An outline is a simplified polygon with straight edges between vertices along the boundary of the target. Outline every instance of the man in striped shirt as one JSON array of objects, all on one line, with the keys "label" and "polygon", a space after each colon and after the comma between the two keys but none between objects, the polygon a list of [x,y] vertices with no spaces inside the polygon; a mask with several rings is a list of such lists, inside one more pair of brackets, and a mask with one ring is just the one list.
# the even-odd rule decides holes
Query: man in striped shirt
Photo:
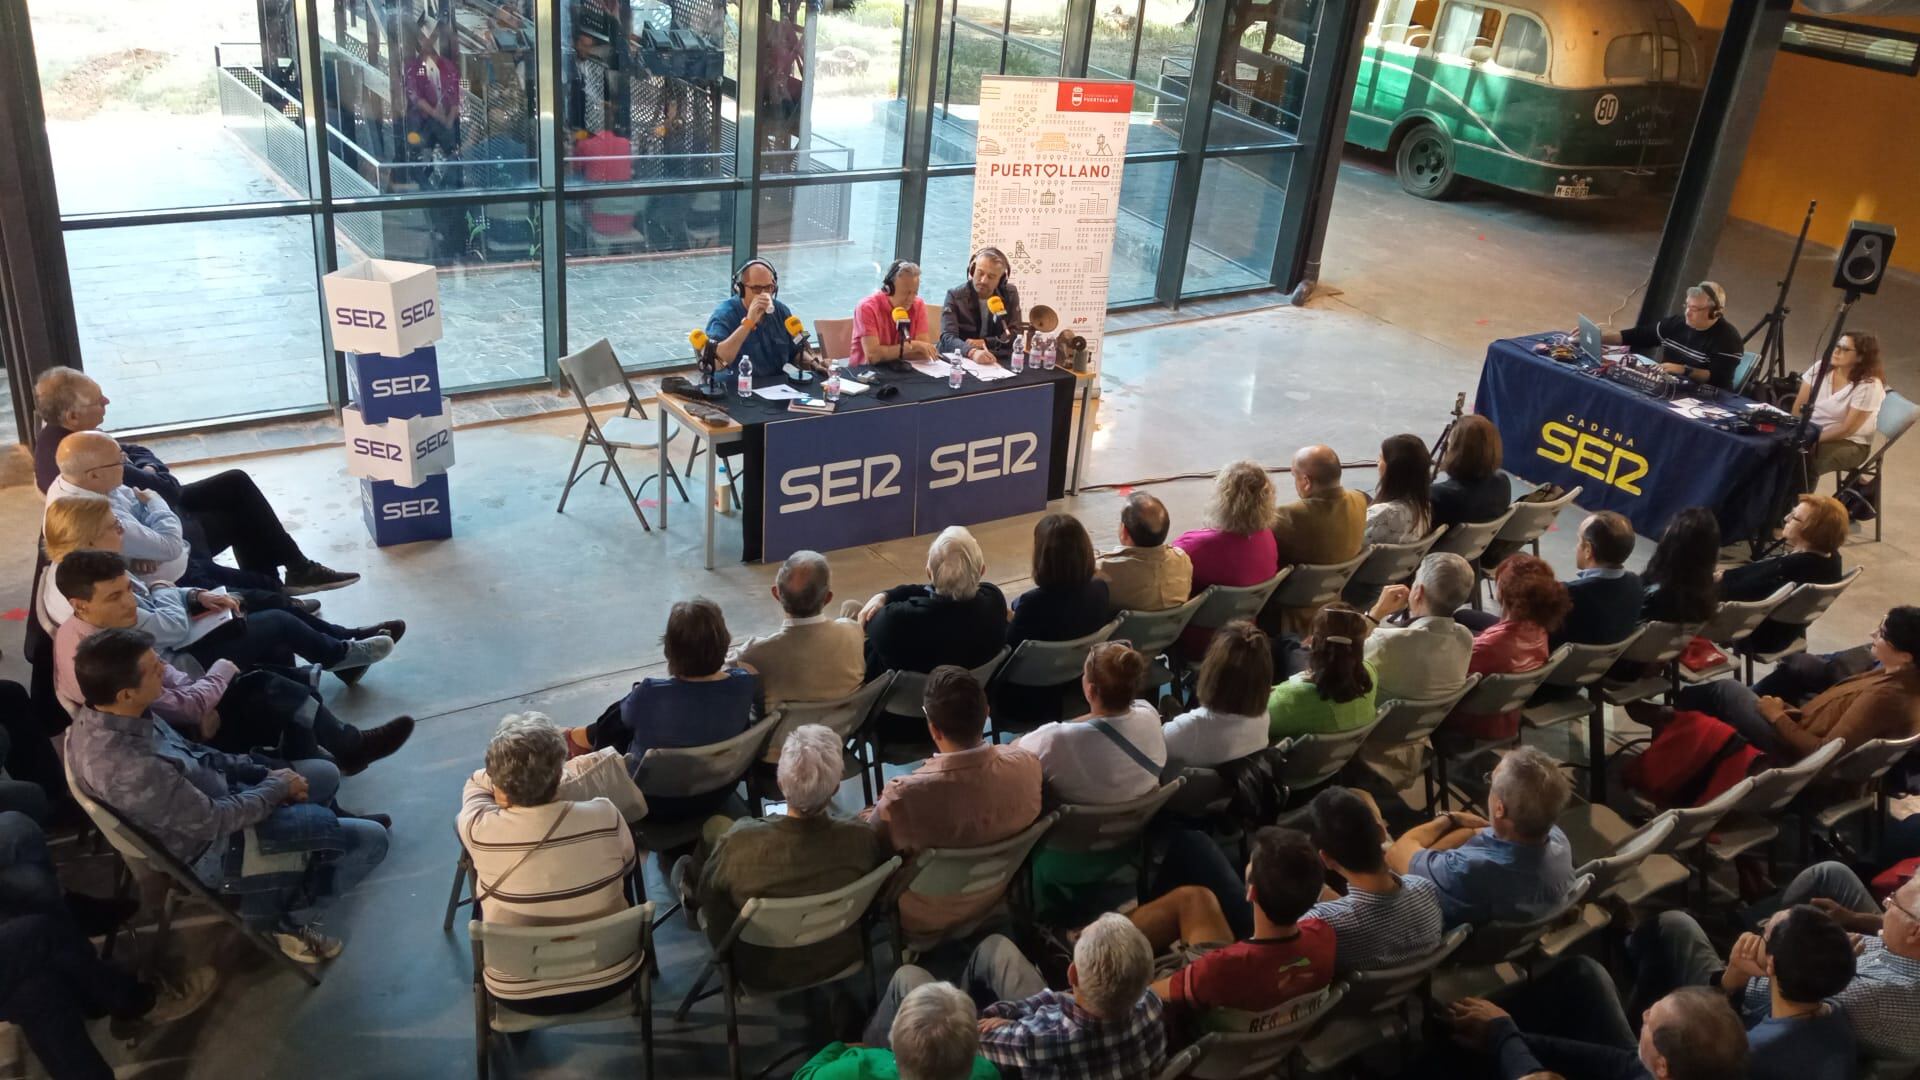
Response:
[{"label": "man in striped shirt", "polygon": [[1334,928],[1337,942],[1335,969],[1338,975],[1393,967],[1438,949],[1444,929],[1438,894],[1430,880],[1395,874],[1386,866],[1384,850],[1387,834],[1370,799],[1347,788],[1334,787],[1321,791],[1311,803],[1311,833],[1322,862],[1348,882],[1346,896],[1321,901],[1305,917],[1321,920]]},{"label": "man in striped shirt", "polygon": [[1640,352],[1660,346],[1663,370],[1723,389],[1732,389],[1732,380],[1745,348],[1740,332],[1725,317],[1726,293],[1716,282],[1704,281],[1687,290],[1684,312],[1661,320],[1648,327],[1632,327],[1622,331],[1608,331],[1601,336],[1604,345],[1626,345]]}]

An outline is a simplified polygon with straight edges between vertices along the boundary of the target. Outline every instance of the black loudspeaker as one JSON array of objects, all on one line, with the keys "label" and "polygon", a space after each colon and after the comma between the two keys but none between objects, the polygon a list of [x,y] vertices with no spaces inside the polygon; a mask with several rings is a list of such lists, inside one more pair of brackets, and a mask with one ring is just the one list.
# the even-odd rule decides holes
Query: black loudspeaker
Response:
[{"label": "black loudspeaker", "polygon": [[1833,285],[1837,288],[1860,294],[1876,294],[1889,265],[1891,251],[1898,233],[1893,226],[1855,220],[1849,223],[1847,235],[1836,256]]}]

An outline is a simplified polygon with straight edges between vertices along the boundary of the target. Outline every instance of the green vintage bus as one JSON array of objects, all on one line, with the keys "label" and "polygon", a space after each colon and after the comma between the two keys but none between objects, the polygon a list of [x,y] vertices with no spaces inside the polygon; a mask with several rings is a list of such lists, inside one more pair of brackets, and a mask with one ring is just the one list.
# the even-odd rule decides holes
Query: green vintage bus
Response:
[{"label": "green vintage bus", "polygon": [[1467,179],[1550,198],[1597,200],[1666,189],[1677,174],[1698,107],[1702,77],[1698,32],[1687,11],[1671,0],[1380,0],[1366,40],[1346,136],[1350,143],[1391,154],[1403,189],[1423,199],[1447,198]]}]

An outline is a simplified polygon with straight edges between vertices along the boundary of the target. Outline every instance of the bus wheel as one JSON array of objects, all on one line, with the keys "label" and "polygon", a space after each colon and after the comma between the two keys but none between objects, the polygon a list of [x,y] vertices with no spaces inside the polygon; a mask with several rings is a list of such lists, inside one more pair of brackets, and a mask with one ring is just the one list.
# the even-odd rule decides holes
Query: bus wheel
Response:
[{"label": "bus wheel", "polygon": [[1454,167],[1451,142],[1436,125],[1422,123],[1411,130],[1401,139],[1395,158],[1397,178],[1405,191],[1422,199],[1443,199],[1451,197],[1459,188],[1459,178]]}]

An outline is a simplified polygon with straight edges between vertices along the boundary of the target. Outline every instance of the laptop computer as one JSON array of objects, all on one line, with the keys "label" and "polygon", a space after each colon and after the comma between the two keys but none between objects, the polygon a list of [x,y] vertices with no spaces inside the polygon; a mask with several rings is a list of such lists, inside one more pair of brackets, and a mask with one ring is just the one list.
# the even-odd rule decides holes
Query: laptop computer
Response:
[{"label": "laptop computer", "polygon": [[1582,314],[1578,316],[1578,348],[1588,361],[1596,365],[1604,362],[1604,353],[1601,331],[1591,319]]}]

